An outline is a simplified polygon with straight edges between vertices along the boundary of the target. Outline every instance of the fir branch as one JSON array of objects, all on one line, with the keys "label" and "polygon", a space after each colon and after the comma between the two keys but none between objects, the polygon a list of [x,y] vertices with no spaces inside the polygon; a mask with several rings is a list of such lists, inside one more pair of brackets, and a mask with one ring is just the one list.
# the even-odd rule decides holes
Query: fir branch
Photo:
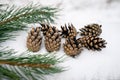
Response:
[{"label": "fir branch", "polygon": [[12,34],[8,34],[14,31],[23,30],[26,28],[25,23],[29,24],[30,23],[38,23],[45,22],[49,23],[50,22],[54,22],[54,20],[57,14],[55,14],[59,11],[58,10],[57,8],[47,7],[36,6],[30,5],[31,6],[27,6],[22,8],[17,8],[17,10],[15,6],[9,7],[9,6],[4,10],[0,12],[0,42],[3,42],[14,37],[11,37],[14,35]]},{"label": "fir branch", "polygon": [[[12,50],[0,49],[0,79],[4,79],[8,78],[10,80],[11,78],[15,80],[35,80],[44,79],[44,75],[48,74],[57,73],[64,71],[62,67],[59,67],[55,65],[61,62],[60,58],[56,58],[56,57],[57,56],[48,54],[44,55],[37,55],[25,56],[17,57],[13,55],[16,53],[18,53]],[[5,41],[14,37],[15,35],[9,33],[16,31],[24,30],[26,27],[24,23],[28,23],[26,24],[33,23],[38,23],[45,22],[49,23],[50,22],[54,22],[55,17],[58,10],[57,8],[46,7],[36,6],[32,6],[32,5],[17,9],[16,8],[15,6],[10,7],[6,5],[7,6],[6,9],[2,9],[1,7],[5,6],[3,5],[4,4],[0,5],[0,43]]]},{"label": "fir branch", "polygon": [[14,66],[18,66],[29,67],[44,68],[50,68],[50,67],[58,62],[57,59],[53,58],[56,56],[46,57],[49,55],[43,55],[45,56],[39,55],[34,55],[34,56],[20,57],[15,58],[15,57],[8,59],[4,59],[6,60],[2,59],[2,61],[0,58],[0,64],[6,64]]},{"label": "fir branch", "polygon": [[[51,18],[54,17],[54,13],[57,12],[56,8],[52,8],[46,7],[38,9],[39,8],[36,8],[40,6],[34,7],[31,6],[29,9],[29,7],[18,9],[16,13],[16,9],[15,12],[14,12],[14,8],[10,10],[11,11],[7,13],[8,14],[10,13],[12,16],[8,18],[6,18],[6,15],[5,17],[3,16],[3,21],[0,22],[0,25],[3,25],[12,21],[15,21],[19,19],[19,21],[22,21],[23,20],[27,23],[34,23],[44,21],[44,19],[50,21],[48,20],[55,21]],[[34,17],[36,18],[38,19],[34,19]],[[6,13],[4,14],[3,15],[7,14]],[[14,15],[12,14],[14,13]]]},{"label": "fir branch", "polygon": [[[10,70],[10,72],[16,73],[19,77],[24,79],[26,80],[30,78],[28,77],[24,77],[27,76],[31,76],[30,79],[32,78],[34,80],[39,80],[35,78],[37,77],[35,76],[34,75],[34,74],[37,75],[38,78],[42,78],[44,76],[42,75],[56,73],[64,71],[62,68],[63,67],[58,67],[54,65],[63,61],[59,59],[62,59],[60,58],[55,58],[57,57],[53,54],[46,54],[44,55],[32,55],[25,57],[17,57],[13,56],[9,58],[9,55],[8,57],[6,56],[8,59],[0,59],[0,65],[5,66],[3,67],[7,70]],[[6,66],[7,64],[9,67],[8,69]],[[17,70],[16,68],[17,66]]]},{"label": "fir branch", "polygon": [[[54,55],[46,54],[44,55],[32,55],[25,57],[17,57],[13,56],[9,58],[7,55],[6,58],[6,59],[0,59],[0,64],[6,64],[16,66],[32,67],[49,68],[51,67],[51,66],[55,64],[60,63],[59,59],[61,58],[57,58],[57,60]],[[8,60],[7,58],[8,57]]]},{"label": "fir branch", "polygon": [[[63,57],[64,56],[57,58],[56,57],[55,55],[51,53],[52,54],[48,53],[43,55],[38,54],[36,55],[32,55],[28,54],[31,52],[27,51],[29,52],[25,52],[21,54],[16,57],[16,52],[12,49],[7,50],[6,47],[5,49],[1,49],[0,54],[0,64],[6,64],[14,66],[30,67],[45,68],[49,68],[56,64],[61,63],[59,62],[63,62],[61,60]],[[27,55],[24,55],[25,54]]]}]

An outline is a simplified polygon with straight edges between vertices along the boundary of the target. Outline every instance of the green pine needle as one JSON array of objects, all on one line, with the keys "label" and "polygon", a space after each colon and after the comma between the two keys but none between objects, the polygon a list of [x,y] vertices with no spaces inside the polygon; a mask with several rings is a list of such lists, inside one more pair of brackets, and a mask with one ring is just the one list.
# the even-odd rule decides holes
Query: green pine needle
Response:
[{"label": "green pine needle", "polygon": [[[57,58],[56,56],[52,54],[38,55],[32,55],[22,56],[20,55],[16,57],[15,54],[18,52],[15,52],[11,49],[5,48],[3,49],[1,45],[0,48],[0,80],[6,79],[11,80],[36,80],[45,79],[44,76],[45,75],[49,74],[58,73],[64,71],[62,67],[58,67],[57,64],[61,62],[61,58]],[[13,38],[16,36],[15,33],[18,31],[27,29],[26,24],[35,23],[44,23],[42,22],[49,23],[54,22],[55,19],[57,15],[58,10],[57,8],[47,7],[42,7],[38,5],[31,5],[24,7],[20,8],[16,8],[15,6],[10,7],[9,5],[5,4],[0,4],[0,43],[4,42],[5,41]],[[14,34],[11,34],[13,33],[14,31]]]},{"label": "green pine needle", "polygon": [[3,10],[0,9],[0,43],[12,38],[14,37],[10,37],[14,35],[12,34],[8,34],[14,31],[23,30],[26,28],[25,23],[29,24],[30,23],[37,23],[48,22],[46,23],[54,22],[55,19],[57,15],[58,9],[56,8],[46,7],[42,7],[39,5],[34,6],[32,5],[28,5],[30,6],[26,6],[21,8],[16,8],[15,6],[9,7],[9,6],[5,8],[7,9]]},{"label": "green pine needle", "polygon": [[[39,78],[43,79],[42,78],[44,79],[44,76],[43,75],[53,74],[54,73],[58,73],[64,71],[62,67],[57,67],[59,66],[55,65],[63,61],[61,60],[63,59],[57,58],[54,54],[50,53],[52,54],[48,53],[50,54],[38,55],[40,54],[36,55],[32,55],[19,57],[12,56],[12,57],[6,55],[6,59],[0,59],[0,65],[3,65],[1,66],[0,67],[4,67],[4,70],[8,71],[6,70],[8,70],[12,73],[16,73],[16,75],[17,75],[21,78],[25,79],[26,80],[28,79],[39,80],[35,78]],[[5,76],[9,76],[11,75],[7,75],[7,72]],[[4,74],[2,71],[0,74]],[[37,76],[34,76],[35,75]]]},{"label": "green pine needle", "polygon": [[5,67],[0,66],[0,75],[5,77],[10,80],[20,80],[20,78],[17,74],[16,76],[16,72],[15,74],[14,72],[4,68]]}]

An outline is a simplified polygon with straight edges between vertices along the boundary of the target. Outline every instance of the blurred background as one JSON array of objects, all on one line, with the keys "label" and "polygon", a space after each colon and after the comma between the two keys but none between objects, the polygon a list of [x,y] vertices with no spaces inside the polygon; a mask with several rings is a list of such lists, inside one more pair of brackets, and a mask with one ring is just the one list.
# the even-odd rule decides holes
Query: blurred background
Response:
[{"label": "blurred background", "polygon": [[[102,25],[102,33],[100,37],[104,38],[107,42],[107,48],[104,49],[100,52],[96,52],[85,50],[76,58],[75,59],[73,58],[68,57],[66,61],[60,65],[67,67],[67,71],[63,72],[64,73],[57,74],[50,76],[46,76],[46,80],[120,80],[120,41],[120,35],[119,37],[120,31],[120,0],[0,0],[0,4],[8,4],[13,5],[13,4],[19,7],[25,6],[25,5],[33,3],[34,4],[39,4],[42,6],[52,6],[57,7],[61,9],[59,13],[59,17],[53,25],[57,26],[58,28],[66,23],[72,23],[77,29],[81,28],[86,25],[89,24],[93,23],[97,23]],[[16,41],[8,41],[8,42],[3,44],[3,45],[8,46],[20,52],[25,51],[26,49],[25,43],[27,34],[27,32],[20,32],[20,37],[19,35],[16,39]],[[62,48],[57,54],[62,55],[64,55],[65,54]],[[40,51],[41,53],[46,52],[44,48]],[[22,44],[17,44],[20,43]]]}]

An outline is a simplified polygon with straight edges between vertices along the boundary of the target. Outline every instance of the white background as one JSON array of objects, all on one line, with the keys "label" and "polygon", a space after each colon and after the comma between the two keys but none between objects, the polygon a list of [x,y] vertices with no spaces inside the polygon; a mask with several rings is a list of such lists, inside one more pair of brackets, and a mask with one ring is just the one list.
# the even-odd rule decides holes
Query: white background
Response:
[{"label": "white background", "polygon": [[[97,23],[102,25],[102,35],[101,33],[100,37],[104,38],[107,42],[106,48],[99,52],[95,51],[96,52],[90,51],[89,52],[86,48],[78,57],[74,58],[72,58],[68,56],[65,55],[67,58],[64,63],[60,64],[62,66],[66,67],[67,71],[57,74],[49,76],[46,76],[46,80],[120,80],[120,46],[119,48],[120,44],[120,0],[0,0],[0,3],[3,3],[14,4],[18,6],[23,6],[31,2],[40,4],[44,6],[48,6],[48,5],[52,6],[59,7],[63,10],[58,14],[60,14],[59,19],[57,19],[55,24],[52,24],[60,28],[60,25],[64,25],[66,23],[73,23],[73,24],[77,29],[81,28],[85,25],[92,23]],[[17,51],[22,52],[28,49],[26,47],[26,42],[27,32],[23,31],[25,32],[19,32],[19,37],[18,35],[15,41],[8,41],[5,43],[2,45],[9,46]],[[42,43],[41,50],[37,53],[46,53],[45,47]],[[61,49],[56,54],[60,55],[64,55],[65,54],[61,45]],[[40,25],[29,25],[30,27],[35,26],[35,27]]]}]

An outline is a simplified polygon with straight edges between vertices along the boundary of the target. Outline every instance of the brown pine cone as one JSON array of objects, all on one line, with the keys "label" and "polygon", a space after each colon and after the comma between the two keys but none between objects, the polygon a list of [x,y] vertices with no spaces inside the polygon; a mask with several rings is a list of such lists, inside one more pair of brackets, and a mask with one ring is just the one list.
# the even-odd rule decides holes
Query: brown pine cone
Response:
[{"label": "brown pine cone", "polygon": [[88,25],[83,28],[79,29],[81,31],[80,35],[83,36],[99,36],[102,32],[101,26],[103,25],[95,24],[90,24]]},{"label": "brown pine cone", "polygon": [[43,23],[39,24],[42,26],[41,29],[41,30],[43,33],[43,35],[46,35],[46,33],[50,27],[49,25],[45,24],[41,24]]},{"label": "brown pine cone", "polygon": [[87,48],[89,50],[93,50],[96,51],[94,50],[101,51],[102,48],[105,48],[107,43],[106,42],[106,41],[101,38],[92,36],[84,36],[84,37],[77,39],[77,42],[82,45],[82,46]]},{"label": "brown pine cone", "polygon": [[69,25],[71,24],[68,24],[68,28],[65,23],[65,26],[61,26],[62,32],[61,30],[62,34],[61,34],[63,38],[69,38],[67,37],[72,38],[73,38],[77,35],[77,31],[75,27],[74,28],[73,24]]},{"label": "brown pine cone", "polygon": [[82,49],[82,48],[81,44],[77,44],[79,43],[77,42],[75,36],[73,39],[69,38],[66,38],[66,40],[64,44],[63,43],[64,51],[65,53],[70,56],[74,57],[79,54],[81,53]]},{"label": "brown pine cone", "polygon": [[50,27],[46,33],[45,38],[44,42],[45,40],[45,46],[48,52],[58,51],[60,48],[61,42],[61,38],[59,33],[57,29],[55,28],[57,27]]},{"label": "brown pine cone", "polygon": [[32,29],[28,34],[27,40],[27,44],[26,44],[28,49],[31,51],[36,52],[40,50],[40,46],[42,42],[42,38],[40,34],[40,27],[36,27],[38,28],[32,28]]}]

